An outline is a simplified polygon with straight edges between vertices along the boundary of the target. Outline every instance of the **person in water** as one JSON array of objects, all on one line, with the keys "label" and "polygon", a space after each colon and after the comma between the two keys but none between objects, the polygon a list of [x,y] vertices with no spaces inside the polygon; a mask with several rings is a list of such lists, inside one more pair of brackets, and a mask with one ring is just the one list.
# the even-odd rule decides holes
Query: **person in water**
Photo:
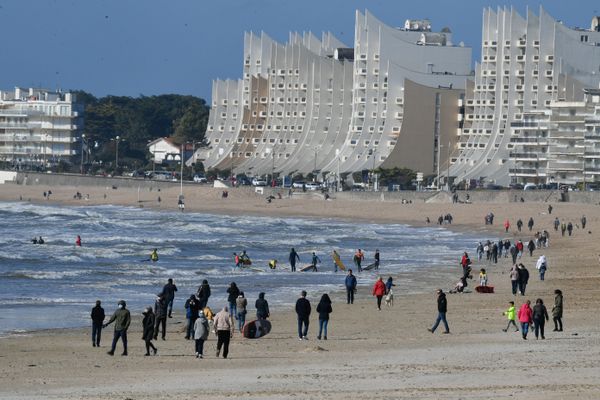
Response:
[{"label": "person in water", "polygon": [[294,248],[291,248],[290,254],[289,256],[289,260],[291,268],[291,271],[294,272],[296,271],[296,261],[300,261],[300,258]]},{"label": "person in water", "polygon": [[317,264],[322,262],[321,261],[320,258],[317,256],[315,252],[312,253],[312,257],[311,264],[314,272],[318,271],[317,270]]},{"label": "person in water", "polygon": [[82,243],[80,235],[77,235],[76,242],[76,246],[81,247]]},{"label": "person in water", "polygon": [[269,261],[268,265],[270,269],[276,269],[277,265],[277,262],[279,262],[275,259]]},{"label": "person in water", "polygon": [[158,255],[156,247],[152,252],[150,256],[150,260],[153,262],[157,262],[159,258]]},{"label": "person in water", "polygon": [[44,244],[45,242],[41,236],[40,235],[37,241],[37,244]]}]

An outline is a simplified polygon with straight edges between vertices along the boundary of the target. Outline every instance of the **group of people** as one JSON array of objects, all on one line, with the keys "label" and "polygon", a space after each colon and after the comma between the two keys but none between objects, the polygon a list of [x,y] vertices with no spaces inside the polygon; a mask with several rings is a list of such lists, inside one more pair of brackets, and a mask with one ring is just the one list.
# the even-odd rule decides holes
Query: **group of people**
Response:
[{"label": "group of people", "polygon": [[[505,333],[512,326],[515,332],[520,331],[515,322],[518,317],[521,328],[522,339],[527,340],[528,333],[532,326],[536,338],[545,339],[545,324],[549,319],[549,315],[546,307],[542,299],[538,298],[532,308],[531,301],[527,299],[521,306],[518,312],[516,312],[514,300],[509,302],[509,308],[503,313],[507,318],[508,322],[507,326],[503,330]],[[554,331],[559,332],[563,330],[562,315],[563,317],[563,295],[561,290],[557,289],[554,292],[555,296],[554,301],[554,305],[551,311],[554,324]]]}]

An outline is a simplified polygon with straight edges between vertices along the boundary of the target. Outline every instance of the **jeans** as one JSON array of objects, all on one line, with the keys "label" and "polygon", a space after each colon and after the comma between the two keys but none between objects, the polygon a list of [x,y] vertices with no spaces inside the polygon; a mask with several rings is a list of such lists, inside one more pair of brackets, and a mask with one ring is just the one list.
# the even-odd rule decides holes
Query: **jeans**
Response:
[{"label": "jeans", "polygon": [[521,322],[521,327],[523,338],[526,338],[528,333],[529,327],[529,323],[527,322]]},{"label": "jeans", "polygon": [[115,330],[114,333],[112,345],[111,350],[112,353],[114,353],[118,339],[121,338],[123,345],[124,349],[123,353],[127,355],[127,331],[125,330]]},{"label": "jeans", "polygon": [[162,339],[164,340],[166,337],[166,316],[162,317],[156,317],[154,333],[154,337],[155,341],[158,338],[159,328],[162,324]]},{"label": "jeans", "polygon": [[203,353],[204,339],[195,339],[195,352],[202,356]]},{"label": "jeans", "polygon": [[299,317],[298,320],[298,333],[300,338],[306,337],[308,333],[309,321],[308,317],[304,318]]},{"label": "jeans", "polygon": [[100,346],[101,336],[102,327],[102,323],[94,323],[93,321],[92,328],[92,343],[97,346],[99,347]]},{"label": "jeans", "polygon": [[511,280],[512,290],[513,295],[516,295],[518,286],[518,281],[514,280]]},{"label": "jeans", "polygon": [[526,295],[525,294],[527,283],[520,282],[519,285],[519,291],[520,291],[522,295]]},{"label": "jeans", "polygon": [[347,288],[346,290],[347,292],[347,304],[353,304],[354,298],[354,289]]},{"label": "jeans", "polygon": [[545,275],[546,269],[543,268],[539,270],[539,274],[541,282],[542,281],[544,281],[544,277]]},{"label": "jeans", "polygon": [[194,325],[197,318],[188,318],[188,323],[186,333],[186,338],[193,338],[194,336]]},{"label": "jeans", "polygon": [[218,330],[217,333],[218,338],[217,343],[217,352],[219,353],[221,349],[222,346],[223,348],[223,357],[227,359],[229,349],[229,345],[231,336],[231,334],[229,330]]},{"label": "jeans", "polygon": [[534,320],[534,325],[535,335],[537,339],[540,334],[543,340],[544,339],[545,339],[544,331],[545,321],[546,320],[543,319],[539,320]]},{"label": "jeans", "polygon": [[325,320],[319,319],[319,331],[318,338],[320,339],[322,335],[322,333],[324,337],[327,338],[327,333],[328,321],[330,320]]},{"label": "jeans", "polygon": [[229,302],[229,309],[230,315],[235,316],[237,320],[237,308],[235,300],[234,302]]},{"label": "jeans", "polygon": [[168,314],[169,318],[170,316],[171,318],[173,305],[174,301],[174,298],[167,300]]},{"label": "jeans", "polygon": [[155,353],[157,352],[157,348],[152,344],[151,340],[145,340],[146,354],[149,355],[150,353],[150,348],[152,348]]},{"label": "jeans", "polygon": [[246,310],[242,311],[244,312],[238,312],[237,314],[238,326],[238,330],[241,332],[245,323],[245,320]]},{"label": "jeans", "polygon": [[440,312],[439,311],[438,316],[434,325],[431,329],[432,333],[436,330],[440,322],[443,322],[446,329],[446,332],[449,332],[449,327],[446,318],[446,313],[444,312]]}]

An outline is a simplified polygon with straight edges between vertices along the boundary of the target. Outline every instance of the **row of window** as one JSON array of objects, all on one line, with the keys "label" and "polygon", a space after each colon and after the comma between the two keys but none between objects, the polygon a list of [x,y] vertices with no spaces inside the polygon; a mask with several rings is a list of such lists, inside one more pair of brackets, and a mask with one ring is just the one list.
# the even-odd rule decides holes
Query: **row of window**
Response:
[{"label": "row of window", "polygon": [[[525,39],[519,39],[514,41],[517,46],[521,47],[526,46],[527,42]],[[482,46],[491,46],[489,47],[497,46],[497,41],[484,41]],[[531,44],[535,47],[539,47],[540,45],[540,41],[538,40],[534,40]],[[504,43],[505,48],[506,47],[510,47],[511,45],[511,41],[507,39]]]}]

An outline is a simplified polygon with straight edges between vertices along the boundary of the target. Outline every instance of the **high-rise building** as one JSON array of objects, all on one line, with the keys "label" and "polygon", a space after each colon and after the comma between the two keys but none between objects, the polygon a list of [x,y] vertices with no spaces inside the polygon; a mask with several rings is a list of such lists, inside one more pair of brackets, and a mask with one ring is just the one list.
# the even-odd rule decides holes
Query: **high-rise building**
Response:
[{"label": "high-rise building", "polygon": [[[454,146],[461,121],[460,104],[470,73],[471,49],[461,44],[457,46],[452,43],[452,35],[448,27],[434,33],[428,20],[408,20],[401,29],[387,26],[369,13],[357,12],[354,47],[348,47],[329,33],[324,33],[320,39],[310,33],[291,33],[288,42],[281,45],[266,35],[246,34],[244,44],[244,77],[237,81],[214,81],[212,104],[206,136],[209,147],[199,150],[195,157],[210,169],[230,170],[251,175],[313,173],[329,176],[379,167],[385,162],[385,167],[406,167],[434,174],[440,163],[447,166],[448,144]],[[411,123],[403,127],[405,105],[410,103],[415,110],[426,110],[431,121],[416,117],[410,118]],[[411,153],[408,159],[398,155]],[[407,100],[408,91],[414,97]]]},{"label": "high-rise building", "polygon": [[0,161],[9,162],[14,168],[23,168],[35,166],[47,166],[55,164],[61,161],[75,161],[74,157],[81,154],[82,149],[81,140],[81,134],[83,126],[83,107],[75,102],[75,96],[71,93],[54,92],[40,89],[28,89],[16,88],[12,92],[0,91]]},{"label": "high-rise building", "polygon": [[[593,20],[591,29],[569,28],[551,17],[541,7],[538,16],[529,10],[524,18],[513,9],[501,8],[497,10],[486,8],[483,13],[483,27],[481,61],[476,67],[475,80],[472,91],[467,94],[464,128],[461,135],[459,147],[452,157],[452,165],[449,175],[457,180],[477,179],[504,185],[547,172],[538,170],[547,158],[548,147],[545,140],[533,140],[548,138],[547,128],[534,122],[543,117],[553,101],[583,101],[583,88],[598,88],[600,81],[600,35],[597,17]],[[523,175],[524,171],[517,172],[516,163],[528,170],[529,175]]]}]

